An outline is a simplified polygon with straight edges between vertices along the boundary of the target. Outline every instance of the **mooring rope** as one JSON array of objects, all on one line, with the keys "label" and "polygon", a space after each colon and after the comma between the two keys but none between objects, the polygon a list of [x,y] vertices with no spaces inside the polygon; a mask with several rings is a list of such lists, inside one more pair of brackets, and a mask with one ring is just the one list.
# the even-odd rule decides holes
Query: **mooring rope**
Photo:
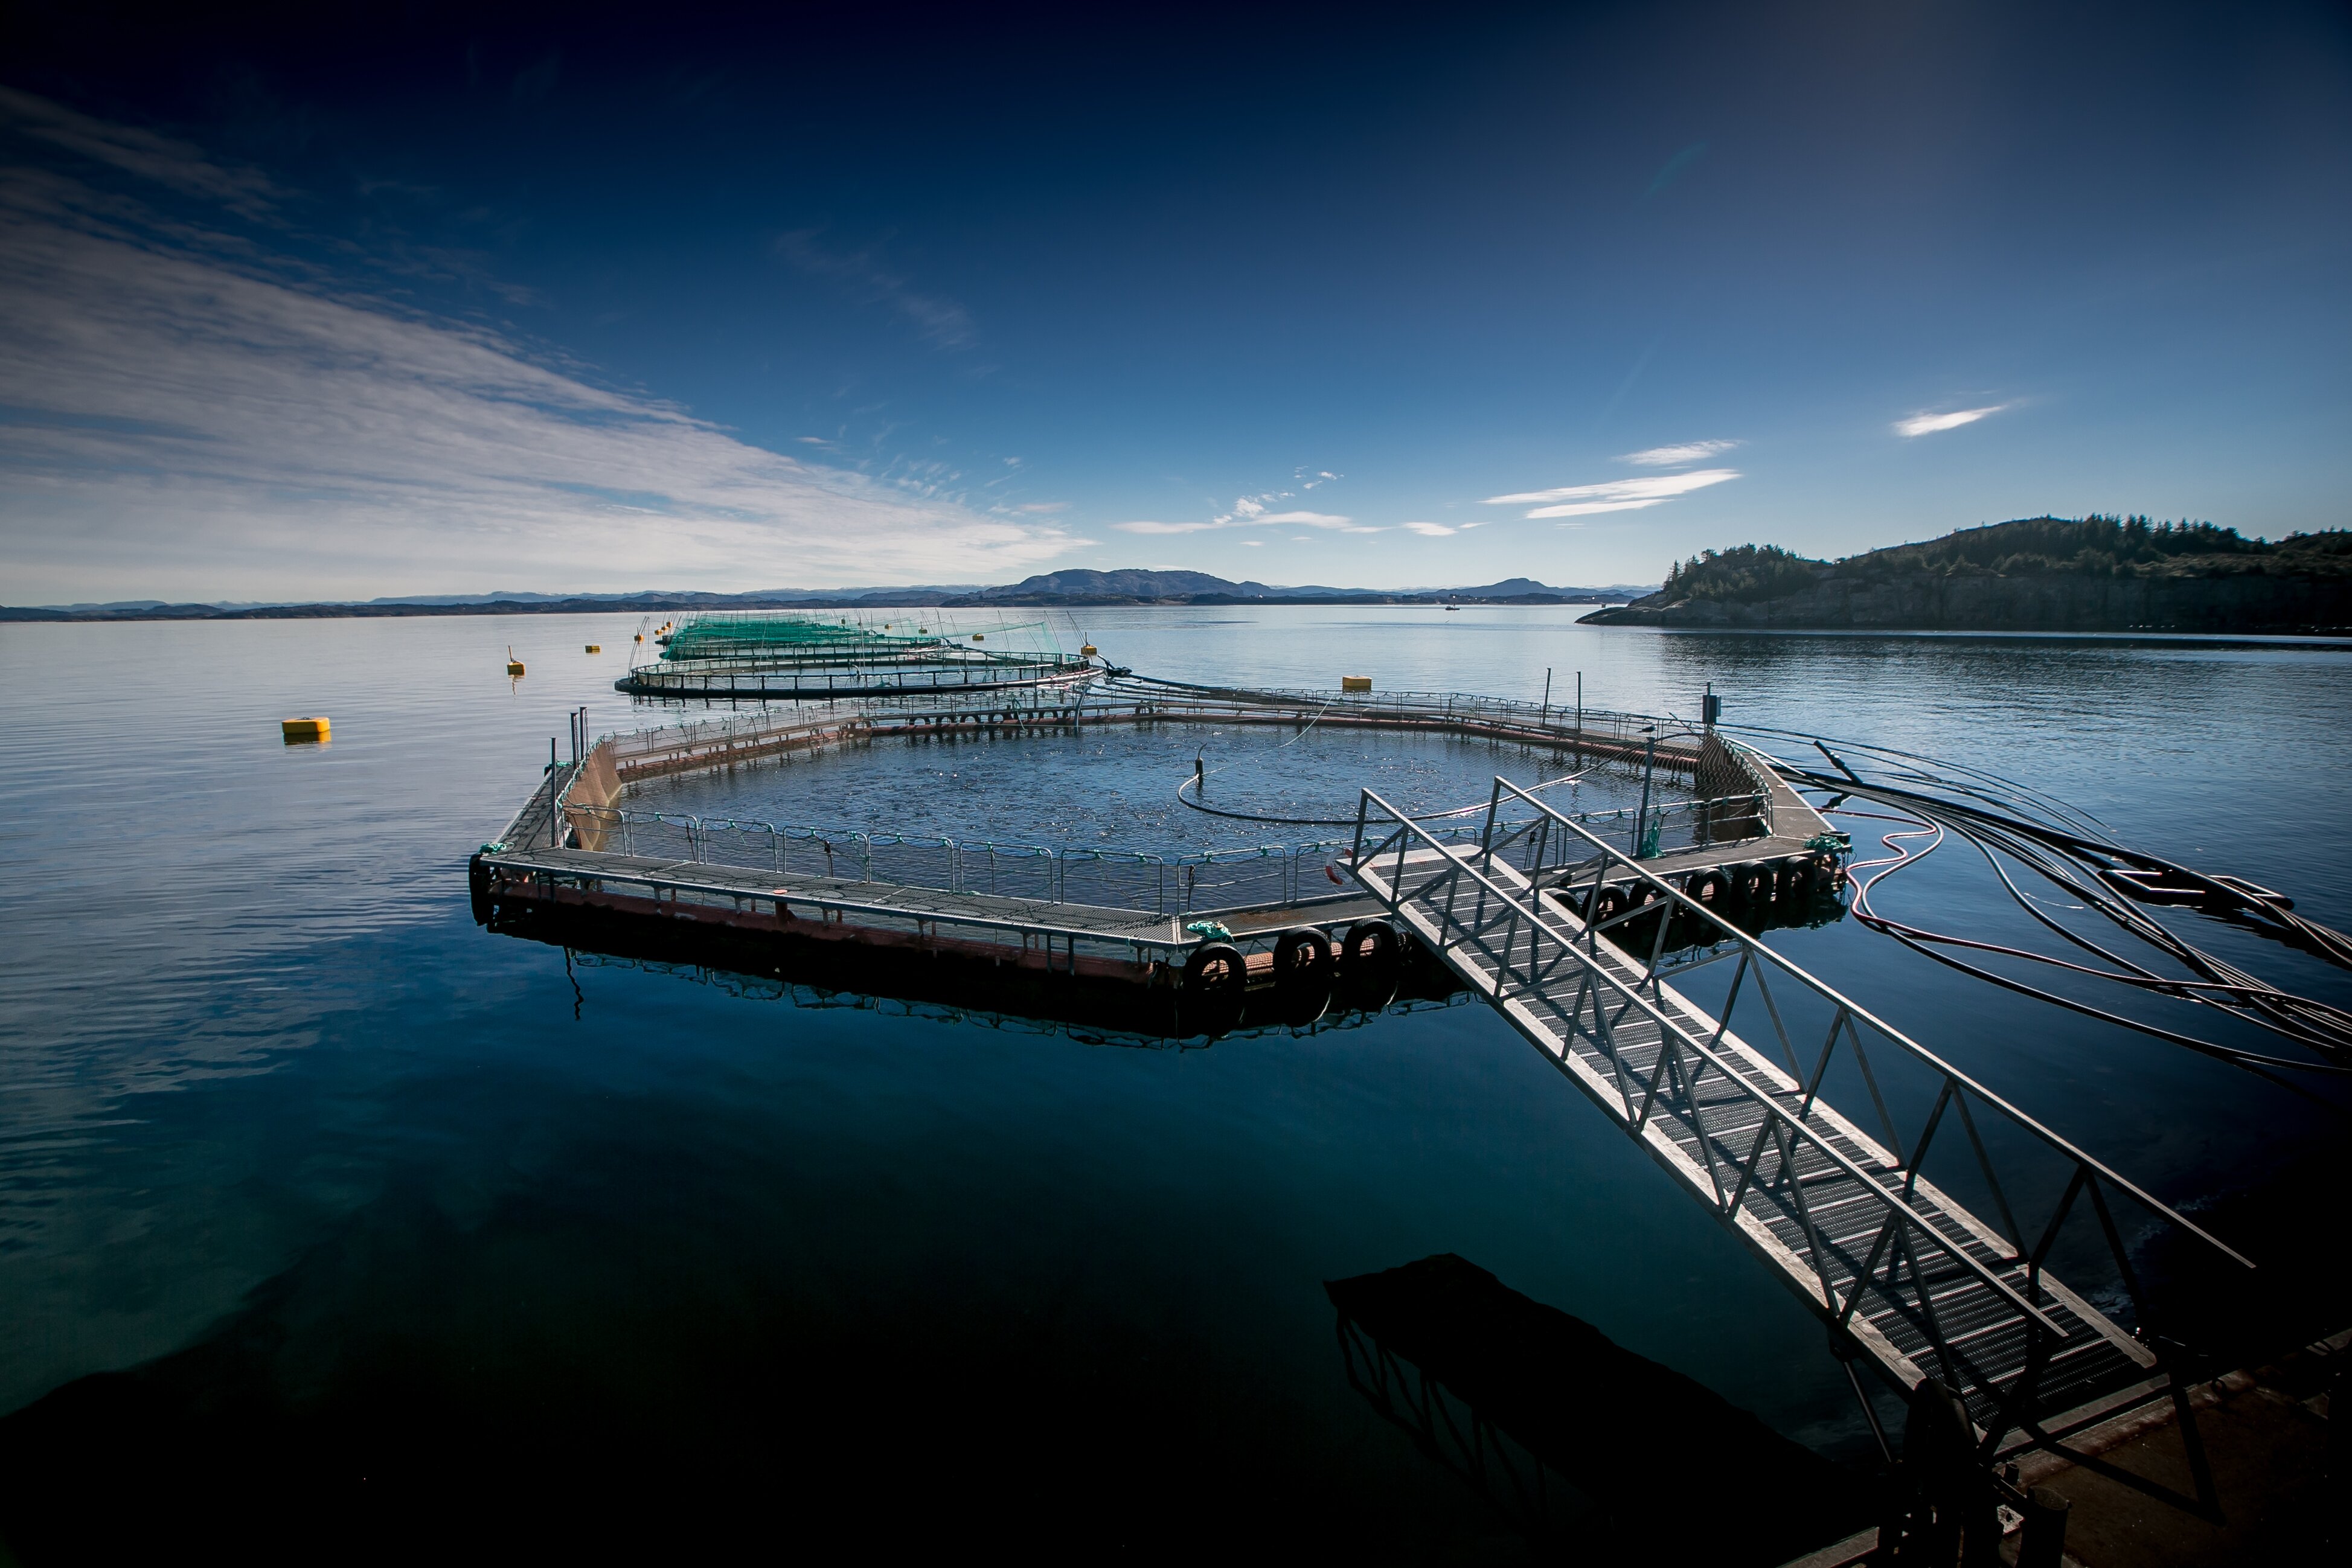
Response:
[{"label": "mooring rope", "polygon": [[[2187,884],[2229,897],[2254,925],[2332,962],[2352,967],[2352,939],[2205,875],[2122,844],[2106,823],[2053,797],[1977,768],[1866,745],[1807,737],[1837,768],[1835,774],[1775,758],[1786,777],[1834,797],[1823,810],[1830,814],[1897,822],[1909,830],[1882,837],[1893,858],[1860,862],[1853,910],[1858,921],[1947,966],[2025,996],[2235,1063],[2279,1082],[2278,1071],[2352,1074],[2352,1011],[2288,992],[2203,950],[2107,889],[2099,874],[2116,863],[2177,875]],[[1871,903],[1878,883],[1939,848],[1948,831],[1978,848],[2013,902],[2042,926],[2112,967],[2077,962],[2056,955],[1928,929],[1880,914]],[[2296,1060],[2203,1040],[2038,988],[1954,956],[1955,948],[2011,957],[2215,1009],[2315,1052],[2325,1061]],[[2080,904],[2181,965],[2189,977],[2162,975],[2055,921],[2012,877],[2003,859],[2030,870]],[[1893,758],[1906,787],[1864,779],[1840,752],[1864,758]],[[1846,799],[1866,800],[1907,814],[1895,817],[1844,807]],[[1915,852],[1906,842],[1931,833],[1936,841]],[[1958,801],[1928,791],[1939,789],[1966,798]]]}]

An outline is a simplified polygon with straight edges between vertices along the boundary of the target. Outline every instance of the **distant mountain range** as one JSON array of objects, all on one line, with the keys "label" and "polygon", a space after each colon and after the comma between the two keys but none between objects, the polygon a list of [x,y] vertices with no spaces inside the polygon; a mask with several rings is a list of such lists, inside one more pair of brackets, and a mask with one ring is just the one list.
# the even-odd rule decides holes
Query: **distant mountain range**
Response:
[{"label": "distant mountain range", "polygon": [[1106,571],[1074,570],[1041,574],[1007,586],[929,585],[812,591],[775,590],[735,594],[682,591],[558,594],[501,590],[480,595],[417,595],[348,602],[213,603],[145,600],[38,607],[0,607],[0,622],[278,619],[522,613],[648,612],[761,608],[1030,607],[1274,602],[1307,605],[1623,603],[1652,591],[1648,586],[1551,587],[1524,577],[1474,587],[1370,590],[1235,582],[1202,572],[1137,570]]},{"label": "distant mountain range", "polygon": [[1066,570],[1031,577],[1017,584],[984,589],[943,604],[1081,605],[1216,603],[1264,601],[1309,604],[1418,603],[1456,601],[1467,603],[1620,603],[1650,591],[1645,586],[1552,587],[1524,577],[1480,586],[1415,588],[1383,591],[1313,586],[1274,586],[1252,580],[1236,582],[1195,571],[1132,570]]}]

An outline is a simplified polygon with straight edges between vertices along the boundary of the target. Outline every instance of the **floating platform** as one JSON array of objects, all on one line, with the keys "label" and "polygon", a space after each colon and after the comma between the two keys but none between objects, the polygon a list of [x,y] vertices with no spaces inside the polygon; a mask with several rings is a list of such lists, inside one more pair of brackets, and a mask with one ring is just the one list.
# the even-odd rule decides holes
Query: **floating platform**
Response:
[{"label": "floating platform", "polygon": [[[638,695],[711,701],[807,701],[919,695],[940,696],[1087,685],[1105,672],[1091,655],[1063,653],[1045,622],[995,625],[970,634],[899,621],[807,612],[719,612],[691,614],[667,634],[656,634],[657,660],[633,664],[615,689]],[[998,634],[998,646],[986,646],[988,632]]]},{"label": "floating platform", "polygon": [[[1222,1032],[1252,994],[1259,1016],[1312,1019],[1318,1004],[1379,1006],[1398,990],[1442,996],[1455,984],[1438,966],[1415,966],[1385,912],[1343,873],[1345,841],[1176,854],[988,844],[725,821],[630,810],[625,792],[637,782],[895,737],[1047,732],[1106,724],[1174,722],[1368,727],[1550,746],[1570,756],[1630,767],[1636,758],[1739,793],[1660,802],[1648,816],[1698,841],[1676,853],[1677,876],[1771,854],[1819,858],[1803,841],[1824,825],[1787,787],[1708,735],[1656,737],[1665,722],[1594,712],[1586,725],[1558,710],[1446,693],[1355,698],[1122,681],[1107,690],[1045,692],[949,704],[900,701],[808,705],[608,737],[551,772],[501,836],[473,861],[476,917],[502,932],[682,953],[688,933],[760,972],[846,964],[881,994],[929,994],[948,973],[998,1009],[1104,1019],[1121,991],[1147,1029]],[[1772,900],[1769,883],[1746,911],[1758,923],[1819,916],[1812,899]],[[1193,991],[1230,985],[1236,996],[1184,1000],[1189,969]],[[1298,947],[1307,932],[1328,947],[1328,963]],[[1305,974],[1275,971],[1284,943]],[[1231,953],[1199,971],[1209,947]]]}]

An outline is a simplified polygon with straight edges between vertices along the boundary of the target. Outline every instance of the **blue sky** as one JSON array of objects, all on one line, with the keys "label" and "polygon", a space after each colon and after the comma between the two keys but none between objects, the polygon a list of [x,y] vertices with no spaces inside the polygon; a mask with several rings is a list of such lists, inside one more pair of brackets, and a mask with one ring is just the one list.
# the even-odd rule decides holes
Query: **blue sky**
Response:
[{"label": "blue sky", "polygon": [[1438,16],[1242,10],[1119,20],[819,7],[734,17],[687,11],[385,12],[368,21],[132,25],[11,12],[0,83],[0,601],[309,597],[411,592],[1000,581],[1057,567],[1175,566],[1293,584],[1642,583],[1696,549],[1763,541],[1830,556],[2015,516],[2108,510],[2206,518],[2270,536],[2352,521],[2352,27],[2344,8],[1824,5],[1507,9]]}]

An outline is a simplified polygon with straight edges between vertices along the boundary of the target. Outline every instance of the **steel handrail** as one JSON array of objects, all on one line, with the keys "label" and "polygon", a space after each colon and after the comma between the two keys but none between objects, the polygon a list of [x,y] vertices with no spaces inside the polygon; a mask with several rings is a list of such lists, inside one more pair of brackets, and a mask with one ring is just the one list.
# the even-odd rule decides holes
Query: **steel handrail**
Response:
[{"label": "steel handrail", "polygon": [[[2059,1338],[2068,1338],[2063,1329],[1995,1272],[1937,1228],[1932,1217],[1912,1207],[1901,1195],[1881,1185],[1875,1175],[1838,1150],[1690,1031],[1592,958],[1580,952],[1576,936],[1553,925],[1538,899],[1525,902],[1459,857],[1370,789],[1364,789],[1360,804],[1357,865],[1364,865],[1360,831],[1364,803],[1375,804],[1401,826],[1371,851],[1370,862],[1386,852],[1389,845],[1418,835],[1450,863],[1440,878],[1465,876],[1581,963],[1588,977],[1607,984],[1661,1029],[1662,1040],[1669,1033],[1738,1086],[1744,1097],[1864,1187],[1892,1218],[1899,1218],[1927,1236],[1931,1244]],[[1822,1281],[1825,1306],[1837,1306],[1838,1294],[1824,1260],[1816,1250],[1813,1266]],[[1761,1159],[1764,1144],[1760,1135],[1736,1197],[1743,1196]],[[1383,900],[1393,912],[1402,912],[1402,873]],[[1449,904],[1442,918],[1475,940],[1476,930],[1453,914]],[[1517,968],[1508,956],[1485,949],[1504,971]],[[1793,1189],[1801,1182],[1792,1159],[1784,1158],[1783,1165]],[[1855,1296],[1868,1281],[1865,1271],[1853,1277]],[[1496,1000],[1504,1000],[1501,977],[1496,977]],[[1694,1128],[1703,1143],[1708,1134],[1702,1124]],[[1633,1113],[1628,1096],[1628,1124]]]},{"label": "steel handrail", "polygon": [[2104,1178],[2161,1218],[2178,1225],[2248,1269],[2256,1266],[2248,1259],[2022,1110],[1801,967],[1737,926],[1547,804],[1498,777],[1497,795],[1507,792],[1581,837],[1601,852],[1601,859],[1622,866],[1673,903],[1738,944],[1754,962],[1769,964],[1876,1031],[1958,1088],[1969,1092],[2080,1167]]}]

